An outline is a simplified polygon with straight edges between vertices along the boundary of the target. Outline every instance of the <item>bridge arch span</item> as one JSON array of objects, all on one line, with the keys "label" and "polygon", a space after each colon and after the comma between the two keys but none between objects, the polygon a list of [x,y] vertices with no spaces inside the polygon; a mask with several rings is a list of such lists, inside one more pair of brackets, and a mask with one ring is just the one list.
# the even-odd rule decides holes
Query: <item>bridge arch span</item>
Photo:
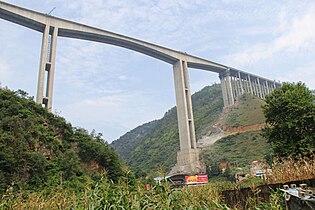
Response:
[{"label": "bridge arch span", "polygon": [[182,52],[171,49],[147,42],[108,31],[93,27],[67,20],[41,13],[20,7],[0,1],[0,18],[4,19],[37,31],[44,34],[46,26],[52,27],[49,30],[50,36],[53,32],[52,28],[58,28],[57,36],[80,39],[108,44],[117,46],[132,50],[163,61],[173,65],[180,60],[184,60],[188,62],[188,66],[192,68],[199,68],[220,73],[227,69],[227,66],[226,66]]},{"label": "bridge arch span", "polygon": [[[227,106],[234,104],[236,98],[242,94],[248,92],[262,98],[280,84],[270,80],[233,68],[182,52],[171,49],[137,39],[89,26],[37,12],[0,1],[0,18],[21,25],[39,32],[43,34],[42,40],[37,95],[36,102],[46,106],[49,111],[52,107],[52,101],[54,77],[57,36],[86,40],[118,46],[138,52],[165,62],[173,66],[178,122],[180,145],[180,150],[177,155],[177,163],[171,172],[172,174],[183,173],[189,174],[205,172],[205,169],[199,159],[199,151],[196,147],[195,131],[188,72],[189,67],[218,73],[221,83],[224,105]],[[45,74],[48,78],[45,84]]]}]

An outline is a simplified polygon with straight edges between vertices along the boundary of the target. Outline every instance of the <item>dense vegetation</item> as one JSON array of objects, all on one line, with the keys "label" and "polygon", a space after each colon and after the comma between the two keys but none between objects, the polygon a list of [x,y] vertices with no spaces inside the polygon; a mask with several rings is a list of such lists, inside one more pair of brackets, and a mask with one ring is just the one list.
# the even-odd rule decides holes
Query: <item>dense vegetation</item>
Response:
[{"label": "dense vegetation", "polygon": [[[263,193],[255,180],[239,184],[230,182],[210,183],[204,186],[194,187],[185,187],[179,190],[172,189],[168,184],[156,185],[151,182],[151,189],[147,190],[140,179],[135,180],[131,172],[126,168],[122,167],[117,155],[109,145],[102,139],[102,135],[94,132],[90,133],[80,128],[74,128],[62,118],[48,112],[36,103],[23,91],[19,90],[14,92],[7,89],[0,89],[0,192],[1,198],[0,209],[231,209],[285,209],[281,202],[281,195],[276,192],[272,193],[269,199],[262,203]],[[248,164],[251,159],[262,159],[263,154],[256,151],[268,151],[268,145],[259,132],[247,132],[228,136],[216,142],[209,150],[205,150],[204,161],[208,161],[208,166],[217,166],[215,162],[224,159],[236,164]],[[306,179],[311,179],[315,177],[315,157],[310,155],[306,157],[275,159],[273,163],[273,173],[268,175],[265,183],[275,183]],[[220,93],[219,87],[215,86],[203,89],[206,99],[197,94],[193,96],[194,103],[197,135],[202,135],[208,131],[210,125],[216,122],[222,108],[222,99],[213,96]],[[177,126],[175,109],[173,108],[161,119],[140,127],[139,134],[136,130],[129,132],[138,139],[131,143],[135,149],[142,145],[142,138],[147,140],[146,148],[151,151],[160,150],[164,147],[150,147],[155,143],[151,138],[155,137],[156,141],[165,138],[178,140],[178,136],[168,137],[171,126]],[[245,124],[247,118],[243,113],[243,106],[252,102],[244,101],[230,111],[237,121]],[[235,200],[229,199],[223,191],[228,190],[229,195],[242,195],[241,188],[251,186],[245,190],[245,197],[239,197]],[[211,104],[215,107],[212,111],[207,113],[208,109],[202,107]],[[127,156],[134,153],[125,149]],[[145,179],[145,184],[151,181]],[[204,110],[199,113],[197,109]],[[158,139],[158,135],[163,136]]]},{"label": "dense vegetation", "polygon": [[48,112],[39,105],[34,103],[33,99],[28,96],[26,92],[19,90],[15,92],[7,89],[0,88],[0,193],[10,186],[16,189],[36,190],[57,185],[61,182],[66,186],[78,190],[84,187],[84,185],[91,184],[99,179],[103,170],[106,170],[108,178],[117,181],[123,172],[119,158],[115,151],[102,139],[102,135],[94,132],[90,134],[85,130],[80,128],[74,128],[61,117]]},{"label": "dense vegetation", "polygon": [[248,125],[262,124],[265,122],[265,118],[262,109],[262,105],[265,105],[264,101],[250,94],[244,94],[238,98],[238,100],[236,104],[232,106],[225,109],[224,118],[222,124],[224,129],[227,127],[250,126]]},{"label": "dense vegetation", "polygon": [[[255,180],[249,180],[245,183],[219,182],[196,187],[185,187],[181,189],[173,189],[166,183],[159,185],[151,185],[150,189],[146,190],[142,183],[137,181],[130,185],[128,177],[120,179],[118,183],[111,182],[106,176],[101,178],[94,186],[86,185],[82,191],[76,192],[60,183],[56,186],[48,190],[46,189],[36,192],[31,192],[24,190],[14,191],[12,187],[8,188],[5,193],[1,196],[0,210],[5,209],[223,209],[227,210],[232,209],[286,209],[282,202],[283,196],[278,191],[274,191],[264,185],[260,187],[259,184],[274,183],[284,183],[296,180],[311,179],[315,177],[315,156],[308,158],[274,160],[273,168],[273,172],[271,176],[267,176],[267,180],[258,182]],[[271,192],[271,195],[266,197],[267,192]]]},{"label": "dense vegetation", "polygon": [[120,137],[119,141],[115,141],[111,144],[118,150],[120,155],[122,159],[126,159],[132,151],[142,143],[142,140],[152,133],[153,130],[159,125],[159,121],[158,120],[154,120],[154,121],[149,122],[142,125],[128,132],[124,135]]},{"label": "dense vegetation", "polygon": [[[215,142],[211,147],[203,148],[201,155],[203,161],[207,167],[207,171],[211,178],[211,180],[227,180],[234,178],[233,174],[238,172],[249,173],[250,166],[252,161],[261,160],[268,158],[271,149],[269,144],[266,139],[261,134],[260,127],[262,127],[265,121],[265,120],[261,106],[265,104],[263,100],[259,99],[252,95],[248,94],[244,94],[238,98],[237,102],[233,106],[225,108],[219,124],[226,133],[225,137]],[[219,167],[219,163],[224,163],[224,162],[228,164],[228,169],[224,174]]]},{"label": "dense vegetation", "polygon": [[[145,189],[141,182],[137,182],[132,185],[128,184],[128,179],[121,179],[118,183],[114,183],[107,179],[107,177],[103,177],[93,186],[86,186],[83,191],[74,193],[71,189],[65,187],[61,184],[49,191],[43,190],[39,192],[28,192],[24,190],[14,193],[10,187],[1,197],[0,209],[103,209],[223,209],[227,210],[232,209],[262,209],[266,210],[279,209],[285,209],[283,202],[283,196],[277,190],[273,191],[269,187],[264,185],[260,188],[259,184],[274,183],[284,183],[296,180],[310,179],[315,177],[315,157],[310,158],[301,158],[297,160],[285,159],[274,162],[274,172],[264,183],[261,179],[258,184],[255,179],[245,183],[219,182],[196,187],[185,187],[181,189],[172,189],[168,184],[156,185],[153,184],[149,190]],[[270,197],[266,196],[267,192],[271,192]]]},{"label": "dense vegetation", "polygon": [[[233,135],[228,136],[221,139],[214,143],[214,145],[207,149],[202,152],[202,159],[207,166],[208,171],[209,175],[214,176],[218,176],[222,174],[221,170],[219,168],[219,164],[222,160],[230,163],[228,164],[237,168],[241,167],[245,169],[250,165],[252,161],[259,160],[263,160],[267,156],[270,149],[270,145],[268,144],[266,139],[262,137],[260,131],[255,132],[240,133]],[[246,172],[249,172],[249,167]]]},{"label": "dense vegetation", "polygon": [[[178,126],[177,123],[176,107],[173,107],[165,114],[163,118],[143,125],[129,132],[111,144],[132,169],[139,175],[144,175],[158,169],[168,172],[176,162],[176,155],[179,148]],[[219,84],[215,84],[210,87],[209,86],[204,88],[200,91],[192,95],[192,99],[194,116],[196,133],[197,138],[198,138],[205,134],[214,122],[218,119],[223,108],[223,102],[221,94],[221,88]]]},{"label": "dense vegetation", "polygon": [[302,155],[308,155],[310,152],[315,150],[315,96],[303,83],[299,82],[300,83],[285,83],[278,89],[274,90],[271,94],[266,97],[266,105],[263,106],[264,113],[266,117],[267,126],[263,131],[265,137],[269,140],[272,145],[273,151],[275,156],[284,157]]},{"label": "dense vegetation", "polygon": [[[210,183],[204,186],[186,187],[179,189],[172,189],[168,183],[162,183],[162,185],[152,185],[148,191],[139,182],[132,186],[122,182],[115,184],[104,178],[92,187],[85,187],[84,191],[75,193],[67,188],[60,186],[49,191],[33,192],[22,191],[15,193],[9,188],[3,196],[0,205],[0,210],[13,209],[105,209],[140,209],[147,210],[161,209],[165,210],[174,209],[223,209],[227,210],[231,209],[227,205],[222,195],[222,191],[227,190],[234,190],[240,195],[240,189],[249,185],[244,185],[226,182],[216,183]],[[251,187],[256,192],[252,198],[248,196],[241,202],[234,200],[228,204],[233,208],[238,207],[238,209],[247,209],[257,207],[257,209],[280,209],[275,207],[281,206],[279,200],[280,195],[272,196],[268,203],[263,203],[260,195],[259,188],[252,184]]]},{"label": "dense vegetation", "polygon": [[[149,173],[156,174],[156,172],[161,170],[167,173],[176,162],[176,155],[179,148],[178,130],[177,125],[176,107],[174,107],[166,113],[162,119],[153,121],[140,126],[126,134],[111,144],[118,152],[127,163],[138,175],[143,176]],[[225,109],[222,116],[223,105],[220,85],[216,84],[204,88],[200,91],[192,95],[196,135],[197,139],[211,134],[211,132],[216,132],[216,127],[220,127],[229,133],[229,128],[244,127],[259,124],[263,124],[265,120],[261,107],[265,102],[251,95],[244,95],[240,97],[237,103],[233,106]],[[266,139],[261,136],[259,132],[255,132],[247,131],[246,133],[234,134],[223,139],[217,142],[210,148],[203,148],[202,160],[215,171],[208,171],[211,176],[219,173],[218,168],[219,162],[223,160],[243,166],[250,164],[253,160],[262,160],[266,154],[270,149]]]}]

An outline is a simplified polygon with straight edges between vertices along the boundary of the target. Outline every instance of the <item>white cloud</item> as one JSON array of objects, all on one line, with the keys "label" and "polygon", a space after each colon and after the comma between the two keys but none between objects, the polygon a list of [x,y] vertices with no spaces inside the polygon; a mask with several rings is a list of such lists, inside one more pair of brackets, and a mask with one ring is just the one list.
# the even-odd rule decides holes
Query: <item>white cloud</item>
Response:
[{"label": "white cloud", "polygon": [[120,75],[119,77],[118,75],[118,79],[122,81],[128,80],[126,79],[128,78],[124,75]]},{"label": "white cloud", "polygon": [[[238,66],[242,67],[254,64],[263,60],[271,59],[275,56],[280,53],[297,53],[302,50],[315,50],[315,7],[313,6],[306,11],[302,17],[294,18],[289,22],[283,20],[285,15],[282,12],[280,15],[280,23],[279,28],[281,28],[281,34],[277,35],[274,39],[268,42],[257,43],[253,46],[236,53],[227,56],[228,63],[232,63]],[[271,30],[269,34],[273,34]]]},{"label": "white cloud", "polygon": [[298,51],[303,48],[307,48],[311,47],[312,50],[315,50],[315,15],[315,7],[311,7],[302,18],[297,18],[292,20],[291,26],[284,34],[277,39],[275,41],[275,51],[286,50],[290,52],[294,52]]},{"label": "white cloud", "polygon": [[278,78],[282,80],[282,81],[297,82],[301,81],[305,83],[311,90],[315,90],[315,62],[310,62],[298,67],[288,71],[283,75],[280,77]]}]

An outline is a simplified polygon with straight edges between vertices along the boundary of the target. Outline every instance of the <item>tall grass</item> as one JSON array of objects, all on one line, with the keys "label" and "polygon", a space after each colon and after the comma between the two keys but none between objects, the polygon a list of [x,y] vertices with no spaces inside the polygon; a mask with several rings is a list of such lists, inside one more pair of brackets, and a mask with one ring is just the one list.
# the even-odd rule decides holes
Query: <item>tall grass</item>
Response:
[{"label": "tall grass", "polygon": [[[275,192],[271,194],[269,202],[263,203],[259,201],[260,192],[257,187],[260,184],[256,182],[247,182],[242,184],[238,184],[229,182],[213,183],[209,183],[203,186],[187,187],[179,189],[172,189],[170,185],[166,183],[159,185],[153,185],[148,192],[143,183],[137,182],[131,185],[127,179],[122,180],[118,183],[114,183],[104,175],[99,182],[91,186],[86,186],[85,189],[79,192],[75,192],[65,187],[60,184],[59,186],[45,189],[39,192],[30,192],[22,190],[15,192],[13,187],[9,187],[5,193],[1,197],[0,210],[9,209],[93,209],[161,209],[230,209],[224,202],[221,192],[225,190],[234,190],[239,191],[241,188],[248,187],[254,192],[254,197],[250,197],[246,198],[246,206],[252,209],[282,209],[281,204],[281,197],[279,193]],[[312,156],[305,158],[300,157],[296,159],[289,158],[285,159],[275,159],[273,167],[273,173],[268,176],[266,182],[269,183],[282,183],[291,181],[315,178],[315,158]],[[236,207],[242,209],[241,205]]]},{"label": "tall grass", "polygon": [[87,187],[83,192],[75,193],[67,189],[63,189],[62,186],[54,189],[50,189],[48,194],[44,189],[42,192],[31,192],[21,191],[17,193],[13,192],[12,188],[8,189],[1,199],[0,209],[228,209],[223,203],[219,192],[219,188],[212,184],[198,187],[187,187],[180,189],[172,189],[166,182],[162,185],[156,185],[152,187],[150,191],[147,191],[143,185],[139,183],[133,186],[128,185],[126,182],[121,182],[117,184],[113,183],[104,176],[101,181],[91,188]]},{"label": "tall grass", "polygon": [[315,158],[314,154],[313,154],[308,157],[304,157],[300,156],[295,158],[278,158],[273,161],[272,173],[267,176],[267,180],[266,180],[268,184],[279,183],[289,182],[292,181],[310,179],[314,179],[315,177]]}]

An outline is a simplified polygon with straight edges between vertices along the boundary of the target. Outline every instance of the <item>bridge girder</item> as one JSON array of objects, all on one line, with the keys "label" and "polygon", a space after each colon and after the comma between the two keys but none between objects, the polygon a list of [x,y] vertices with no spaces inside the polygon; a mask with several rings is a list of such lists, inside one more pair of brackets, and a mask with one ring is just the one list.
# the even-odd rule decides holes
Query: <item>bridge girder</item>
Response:
[{"label": "bridge girder", "polygon": [[[49,111],[52,107],[52,98],[55,62],[55,53],[57,36],[86,40],[118,46],[135,51],[168,63],[173,65],[178,120],[178,124],[180,135],[180,150],[177,157],[177,165],[173,168],[172,173],[177,173],[182,170],[182,173],[192,173],[201,172],[203,166],[199,160],[199,153],[196,144],[192,107],[189,80],[188,77],[188,67],[218,73],[221,81],[224,105],[227,106],[233,105],[237,97],[244,93],[251,93],[263,98],[274,89],[281,84],[270,80],[233,68],[207,60],[202,58],[144,41],[119,34],[86,25],[37,12],[0,1],[0,18],[26,27],[44,34],[43,35],[38,85],[37,98],[37,102],[41,104],[45,104]],[[44,94],[44,83],[45,73],[47,73],[47,83],[45,97]]]}]

